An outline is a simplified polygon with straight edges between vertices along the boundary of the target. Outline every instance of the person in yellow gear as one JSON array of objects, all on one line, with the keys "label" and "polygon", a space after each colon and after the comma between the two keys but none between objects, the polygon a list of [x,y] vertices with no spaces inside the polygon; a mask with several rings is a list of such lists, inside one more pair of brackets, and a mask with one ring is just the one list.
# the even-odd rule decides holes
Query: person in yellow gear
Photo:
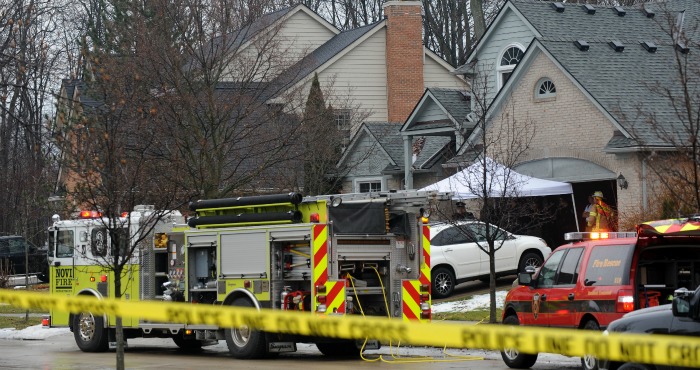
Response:
[{"label": "person in yellow gear", "polygon": [[610,206],[603,201],[603,195],[602,191],[597,191],[592,194],[595,202],[589,213],[587,220],[587,228],[591,231],[612,231],[611,228],[614,211]]}]

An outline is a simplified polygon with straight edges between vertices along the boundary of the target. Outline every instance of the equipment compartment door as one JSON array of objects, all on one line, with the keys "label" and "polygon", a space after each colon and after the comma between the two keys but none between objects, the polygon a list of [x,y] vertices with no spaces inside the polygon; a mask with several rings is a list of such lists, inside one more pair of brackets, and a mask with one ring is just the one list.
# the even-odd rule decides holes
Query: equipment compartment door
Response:
[{"label": "equipment compartment door", "polygon": [[265,231],[255,232],[221,234],[221,239],[220,274],[225,278],[262,278],[267,276],[269,263],[269,259],[267,235]]}]

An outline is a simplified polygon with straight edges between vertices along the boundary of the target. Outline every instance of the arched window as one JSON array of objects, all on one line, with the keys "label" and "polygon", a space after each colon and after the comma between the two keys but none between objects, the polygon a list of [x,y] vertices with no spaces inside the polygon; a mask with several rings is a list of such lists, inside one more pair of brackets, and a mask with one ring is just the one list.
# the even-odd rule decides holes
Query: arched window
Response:
[{"label": "arched window", "polygon": [[556,87],[552,80],[548,78],[543,78],[538,81],[535,90],[535,98],[539,99],[546,98],[551,98],[556,96]]},{"label": "arched window", "polygon": [[509,45],[500,56],[499,61],[497,65],[498,75],[498,85],[499,89],[503,86],[511,75],[514,68],[519,63],[522,58],[524,53],[523,48],[519,45]]}]

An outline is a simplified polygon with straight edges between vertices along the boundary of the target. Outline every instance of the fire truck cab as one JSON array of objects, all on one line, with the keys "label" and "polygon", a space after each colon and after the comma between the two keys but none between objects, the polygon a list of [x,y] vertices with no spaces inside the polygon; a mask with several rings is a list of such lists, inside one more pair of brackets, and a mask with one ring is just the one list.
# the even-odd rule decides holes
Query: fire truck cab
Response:
[{"label": "fire truck cab", "polygon": [[[162,223],[163,227],[154,229],[151,243],[140,247],[126,276],[129,281],[125,299],[174,301],[278,310],[289,310],[330,315],[367,315],[426,321],[431,319],[429,229],[426,218],[434,202],[450,199],[446,193],[406,191],[399,192],[335,195],[303,198],[299,193],[205,200],[190,203],[190,209],[195,215],[184,225],[172,219]],[[180,348],[193,349],[225,339],[231,354],[237,358],[260,358],[272,353],[296,351],[296,342],[314,343],[322,353],[333,356],[360,354],[360,348],[369,349],[380,347],[377,341],[330,339],[319,335],[305,337],[261,332],[246,327],[223,328],[185,323],[158,323],[135,319],[125,323],[125,337],[172,337]],[[76,254],[93,252],[96,237],[88,226],[54,224],[52,276],[61,275],[51,293],[68,295],[89,292],[97,298],[113,297],[111,280],[98,273],[78,272]],[[105,350],[113,337],[113,318],[92,317],[88,312],[68,318],[52,313],[51,325],[70,325],[80,348],[85,351]]]}]

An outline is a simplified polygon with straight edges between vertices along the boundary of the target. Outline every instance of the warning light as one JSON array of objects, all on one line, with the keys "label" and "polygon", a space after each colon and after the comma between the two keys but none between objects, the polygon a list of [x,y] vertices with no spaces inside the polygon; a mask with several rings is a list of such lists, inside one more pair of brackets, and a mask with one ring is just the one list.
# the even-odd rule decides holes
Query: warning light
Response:
[{"label": "warning light", "polygon": [[45,328],[49,328],[50,326],[50,317],[46,317],[46,316],[42,318],[42,327]]},{"label": "warning light", "polygon": [[318,213],[314,213],[310,215],[310,222],[313,223],[319,223],[320,221],[320,215]]},{"label": "warning light", "polygon": [[100,278],[100,280],[102,283],[107,282],[107,277],[106,275],[102,275]]},{"label": "warning light", "polygon": [[80,218],[86,219],[97,218],[101,217],[102,216],[101,212],[95,211],[84,210],[80,212]]},{"label": "warning light", "polygon": [[124,218],[128,217],[129,213],[127,212],[122,212],[121,215],[122,218]]},{"label": "warning light", "polygon": [[95,282],[95,277],[93,276],[90,277],[90,282]]}]

